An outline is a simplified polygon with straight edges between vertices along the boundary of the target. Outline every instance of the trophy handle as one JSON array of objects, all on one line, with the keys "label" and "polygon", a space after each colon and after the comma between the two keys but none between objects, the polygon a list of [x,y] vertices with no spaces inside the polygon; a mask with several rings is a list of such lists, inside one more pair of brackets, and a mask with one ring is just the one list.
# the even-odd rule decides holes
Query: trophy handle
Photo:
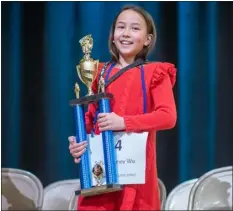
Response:
[{"label": "trophy handle", "polygon": [[82,78],[80,71],[80,65],[77,65],[76,67],[78,75],[81,81],[85,84],[85,83]]},{"label": "trophy handle", "polygon": [[99,64],[99,60],[96,60],[94,61],[97,69],[98,71]]}]

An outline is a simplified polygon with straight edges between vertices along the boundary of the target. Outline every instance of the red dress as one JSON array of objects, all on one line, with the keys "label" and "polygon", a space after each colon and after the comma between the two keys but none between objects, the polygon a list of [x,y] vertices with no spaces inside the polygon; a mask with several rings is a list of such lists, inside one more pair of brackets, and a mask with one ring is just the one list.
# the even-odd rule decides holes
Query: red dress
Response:
[{"label": "red dress", "polygon": [[[123,74],[117,79],[109,85],[105,91],[112,93],[115,97],[111,102],[112,111],[124,118],[126,128],[126,132],[134,132],[149,131],[146,153],[146,183],[138,185],[125,185],[122,191],[109,193],[101,195],[84,198],[80,196],[78,200],[78,210],[160,210],[160,205],[158,183],[157,178],[156,155],[156,131],[161,130],[169,129],[174,127],[176,123],[176,108],[172,89],[175,83],[176,77],[176,70],[173,64],[157,62],[153,62],[144,65],[145,80],[147,100],[147,113],[143,115],[143,98],[140,68],[136,67],[129,70]],[[96,109],[95,104],[90,105],[86,114],[86,122],[87,130],[89,134],[93,126],[93,121]],[[113,68],[109,78],[117,72],[120,68]],[[93,84],[93,91],[97,92],[97,79]],[[100,71],[104,65],[100,64]]]}]

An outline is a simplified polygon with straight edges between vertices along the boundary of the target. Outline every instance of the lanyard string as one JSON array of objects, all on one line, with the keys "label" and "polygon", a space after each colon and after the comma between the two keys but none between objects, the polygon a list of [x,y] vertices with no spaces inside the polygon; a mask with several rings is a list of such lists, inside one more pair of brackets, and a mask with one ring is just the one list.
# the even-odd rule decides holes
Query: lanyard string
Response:
[{"label": "lanyard string", "polygon": [[107,71],[105,79],[105,84],[106,84],[109,78],[109,76],[112,70],[115,65],[115,63],[112,63]]},{"label": "lanyard string", "polygon": [[140,68],[141,76],[141,81],[143,96],[143,110],[144,114],[147,113],[147,103],[146,92],[145,77],[144,71],[144,67],[142,64]]}]

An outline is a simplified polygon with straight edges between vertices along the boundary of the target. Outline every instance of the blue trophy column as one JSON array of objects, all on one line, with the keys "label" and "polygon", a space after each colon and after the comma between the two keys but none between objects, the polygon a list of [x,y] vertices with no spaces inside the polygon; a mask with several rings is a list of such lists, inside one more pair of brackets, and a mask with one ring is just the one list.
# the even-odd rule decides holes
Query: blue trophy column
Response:
[{"label": "blue trophy column", "polygon": [[[104,157],[105,166],[106,176],[106,180],[107,184],[116,184],[117,182],[117,178],[116,159],[116,153],[114,148],[115,146],[114,145],[113,132],[111,131],[103,131],[102,134],[103,145]],[[106,98],[104,98],[99,100],[99,109],[100,113],[109,113],[111,112],[110,105],[110,99]]]},{"label": "blue trophy column", "polygon": [[[87,140],[87,136],[85,122],[84,110],[84,106],[79,104],[73,106],[74,108],[75,123],[76,131],[76,142],[79,143]],[[82,154],[80,165],[80,177],[81,189],[86,189],[91,188],[92,184],[90,172],[90,166],[88,150],[87,149],[83,155]]]}]

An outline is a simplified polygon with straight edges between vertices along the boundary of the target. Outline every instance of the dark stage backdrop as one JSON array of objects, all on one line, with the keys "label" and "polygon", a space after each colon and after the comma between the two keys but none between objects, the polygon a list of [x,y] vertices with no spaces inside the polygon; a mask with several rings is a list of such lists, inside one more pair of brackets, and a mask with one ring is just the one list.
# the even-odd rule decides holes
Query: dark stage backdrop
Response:
[{"label": "dark stage backdrop", "polygon": [[[11,167],[25,169],[35,174],[46,185],[54,181],[78,177],[78,166],[74,164],[68,150],[68,143],[67,136],[75,134],[72,109],[69,105],[69,100],[74,98],[73,88],[76,81],[80,83],[83,95],[87,90],[79,80],[75,68],[82,56],[81,48],[78,42],[81,37],[89,33],[93,35],[94,43],[92,57],[105,61],[109,61],[108,44],[108,35],[111,23],[118,10],[128,2],[2,2],[1,54],[2,82],[2,167]],[[148,59],[156,61],[167,61],[175,64],[178,68],[177,83],[174,89],[178,113],[178,119],[176,127],[169,131],[158,132],[157,149],[158,175],[164,182],[169,192],[176,185],[185,180],[197,177],[211,169],[228,165],[232,165],[233,131],[233,24],[233,3],[227,2],[129,2],[141,5],[150,12],[156,23],[158,38],[155,50]]]}]

